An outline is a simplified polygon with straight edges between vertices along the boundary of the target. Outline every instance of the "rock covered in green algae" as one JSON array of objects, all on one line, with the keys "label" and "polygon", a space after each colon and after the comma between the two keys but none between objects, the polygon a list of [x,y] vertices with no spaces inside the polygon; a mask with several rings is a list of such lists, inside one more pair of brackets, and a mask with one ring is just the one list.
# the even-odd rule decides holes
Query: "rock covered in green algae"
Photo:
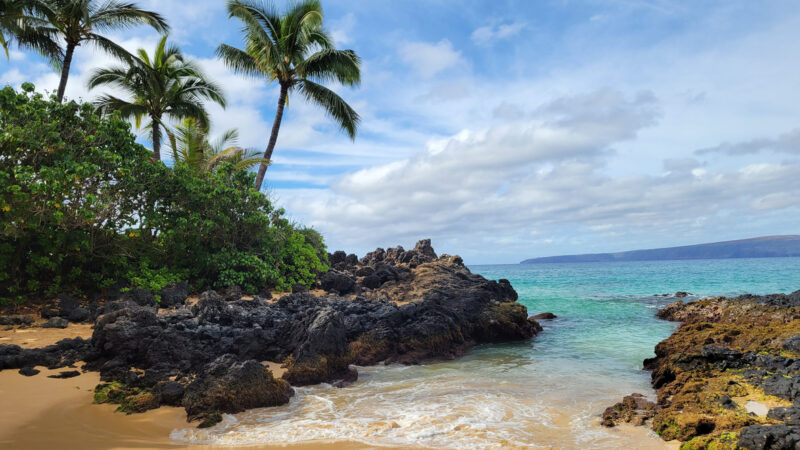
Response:
[{"label": "rock covered in green algae", "polygon": [[[656,346],[656,357],[645,361],[645,368],[652,370],[652,383],[658,394],[658,409],[650,426],[665,440],[677,439],[683,442],[682,448],[691,449],[780,449],[795,450],[800,447],[800,356],[792,341],[800,332],[800,291],[788,295],[780,294],[764,296],[747,295],[734,298],[712,298],[686,303],[680,301],[670,304],[658,312],[658,318],[683,322],[676,332]],[[746,407],[748,403],[761,405],[770,412],[764,416],[753,415]]]}]

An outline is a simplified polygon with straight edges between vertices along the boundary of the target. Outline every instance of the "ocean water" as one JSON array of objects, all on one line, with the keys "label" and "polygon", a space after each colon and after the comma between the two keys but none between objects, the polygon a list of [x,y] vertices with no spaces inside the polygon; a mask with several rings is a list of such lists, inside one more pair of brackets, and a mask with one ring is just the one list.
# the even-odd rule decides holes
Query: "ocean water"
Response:
[{"label": "ocean water", "polygon": [[653,295],[687,290],[699,297],[751,293],[791,292],[800,288],[800,258],[648,262],[471,266],[471,270],[492,279],[508,278],[531,314],[552,311],[559,319],[541,322],[545,330],[530,342],[478,346],[460,359],[417,366],[383,366],[359,368],[359,381],[341,390],[325,385],[297,389],[297,394],[287,406],[253,410],[225,417],[221,424],[207,430],[187,429],[173,431],[172,438],[182,443],[236,445],[311,443],[321,441],[348,441],[370,446],[394,446],[428,448],[669,448],[657,436],[642,428],[605,429],[598,424],[601,411],[631,392],[654,396],[649,384],[649,373],[642,370],[642,360],[653,355],[653,346],[672,332],[677,325],[654,318],[656,309],[677,299]]}]

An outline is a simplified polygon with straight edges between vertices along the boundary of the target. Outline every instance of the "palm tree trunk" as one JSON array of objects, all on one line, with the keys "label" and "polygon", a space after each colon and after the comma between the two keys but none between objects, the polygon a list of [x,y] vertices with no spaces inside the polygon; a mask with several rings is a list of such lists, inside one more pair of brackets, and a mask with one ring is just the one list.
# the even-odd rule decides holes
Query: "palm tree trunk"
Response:
[{"label": "palm tree trunk", "polygon": [[160,153],[161,141],[161,132],[159,124],[159,119],[155,117],[151,117],[152,125],[152,140],[154,156],[154,160],[160,161],[161,159]]},{"label": "palm tree trunk", "polygon": [[67,82],[69,75],[71,63],[76,45],[68,42],[66,46],[66,50],[62,67],[61,77],[57,93],[57,100],[60,104],[63,100],[64,94]]},{"label": "palm tree trunk", "polygon": [[[264,154],[264,159],[270,161],[277,139],[282,119],[286,99],[288,91],[288,86],[282,85],[275,117],[269,142]],[[266,162],[262,162],[259,168],[255,183],[255,188],[260,191],[268,165]]]}]

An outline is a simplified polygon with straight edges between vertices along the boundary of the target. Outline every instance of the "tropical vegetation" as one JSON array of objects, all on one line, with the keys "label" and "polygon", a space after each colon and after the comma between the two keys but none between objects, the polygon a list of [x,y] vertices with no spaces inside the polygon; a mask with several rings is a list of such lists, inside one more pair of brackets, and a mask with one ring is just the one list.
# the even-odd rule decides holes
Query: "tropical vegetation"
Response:
[{"label": "tropical vegetation", "polygon": [[173,131],[168,131],[169,142],[172,152],[172,159],[184,163],[198,174],[212,171],[227,162],[232,163],[237,170],[245,170],[259,165],[263,160],[260,156],[260,152],[256,150],[243,148],[238,145],[238,130],[234,129],[227,130],[216,140],[210,141],[208,129],[200,125],[195,118],[187,118]]},{"label": "tropical vegetation", "polygon": [[[62,293],[86,295],[112,289],[140,287],[156,291],[172,281],[188,281],[194,291],[237,285],[251,294],[267,288],[286,290],[297,284],[310,285],[327,267],[327,254],[321,234],[290,222],[260,189],[273,152],[289,94],[296,92],[322,107],[352,139],[359,123],[358,113],[323,83],[332,82],[353,86],[360,82],[360,59],[352,50],[337,50],[322,25],[322,10],[317,0],[302,0],[280,14],[270,5],[245,1],[229,1],[228,12],[243,23],[244,49],[221,44],[216,52],[234,72],[277,82],[281,88],[274,122],[265,153],[238,145],[238,130],[227,130],[214,139],[206,106],[209,101],[226,107],[224,91],[163,35],[152,54],[140,48],[134,55],[100,33],[144,23],[165,34],[169,27],[159,14],[116,0],[0,0],[0,44],[8,57],[11,45],[38,52],[62,73],[56,94],[48,99],[27,82],[20,90],[5,86],[0,91],[0,304]],[[120,65],[95,70],[88,87],[110,89],[89,103],[62,102],[74,51],[87,42],[119,59]],[[131,126],[147,130],[153,153],[138,143]],[[169,166],[160,161],[165,134],[172,162]]]},{"label": "tropical vegetation", "polygon": [[203,100],[211,100],[224,107],[226,103],[222,88],[215,83],[208,80],[197,65],[187,59],[176,46],[167,45],[167,37],[163,36],[157,45],[152,56],[143,49],[137,50],[138,57],[125,58],[125,66],[97,69],[92,75],[88,83],[90,88],[106,85],[110,85],[128,94],[132,98],[127,100],[111,94],[103,94],[94,102],[100,113],[118,112],[124,119],[134,119],[137,128],[141,127],[143,118],[149,118],[147,126],[153,146],[154,158],[160,161],[162,129],[166,117],[173,119],[193,118],[201,123],[203,127],[208,127],[209,121]]},{"label": "tropical vegetation", "polygon": [[0,221],[0,297],[6,301],[21,301],[27,298],[64,292],[91,293],[127,280],[154,289],[169,281],[188,280],[195,290],[238,285],[250,293],[270,287],[285,291],[295,284],[311,285],[316,274],[326,270],[324,245],[316,232],[295,226],[283,217],[283,210],[274,208],[266,196],[253,188],[253,174],[228,163],[219,164],[215,170],[199,177],[189,165],[177,160],[173,169],[151,159],[148,150],[136,143],[129,124],[116,115],[106,118],[99,116],[91,104],[60,103],[33,92],[33,85],[25,84],[21,93],[9,87],[0,90]]},{"label": "tropical vegetation", "polygon": [[255,187],[260,190],[270,160],[275,147],[289,93],[296,91],[303,95],[306,99],[322,107],[331,118],[354,140],[360,118],[356,111],[333,91],[320,83],[332,81],[351,86],[360,83],[360,59],[353,50],[336,50],[330,36],[322,26],[323,14],[319,0],[303,0],[293,5],[282,16],[269,4],[245,0],[229,0],[227,6],[230,17],[239,19],[243,25],[244,48],[240,49],[226,44],[218,46],[217,53],[233,71],[244,75],[278,82],[280,90],[274,122],[266,149],[256,177]]}]

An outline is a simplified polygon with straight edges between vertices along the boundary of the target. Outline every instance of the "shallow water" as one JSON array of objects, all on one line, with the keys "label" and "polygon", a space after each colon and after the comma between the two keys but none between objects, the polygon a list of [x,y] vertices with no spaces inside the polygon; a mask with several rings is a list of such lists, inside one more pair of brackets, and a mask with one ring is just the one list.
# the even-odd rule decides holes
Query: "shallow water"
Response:
[{"label": "shallow water", "polygon": [[605,429],[599,425],[599,413],[632,391],[653,395],[649,385],[649,374],[641,370],[643,359],[653,355],[653,346],[670,334],[676,325],[654,318],[655,309],[676,299],[652,296],[658,293],[688,291],[700,296],[751,293],[789,292],[800,288],[800,258],[609,263],[474,266],[470,269],[491,279],[508,278],[531,313],[548,311],[560,316],[556,321],[543,322],[544,331],[531,342],[477,347],[461,359],[418,366],[384,366],[359,368],[359,382],[341,390],[326,385],[299,389],[289,405],[226,416],[222,423],[208,430],[187,429],[175,430],[171,435],[176,442],[233,445],[297,443],[325,440],[357,441],[370,446],[409,446],[443,448],[502,448],[527,447],[582,448],[667,448],[667,444],[644,429]]}]

